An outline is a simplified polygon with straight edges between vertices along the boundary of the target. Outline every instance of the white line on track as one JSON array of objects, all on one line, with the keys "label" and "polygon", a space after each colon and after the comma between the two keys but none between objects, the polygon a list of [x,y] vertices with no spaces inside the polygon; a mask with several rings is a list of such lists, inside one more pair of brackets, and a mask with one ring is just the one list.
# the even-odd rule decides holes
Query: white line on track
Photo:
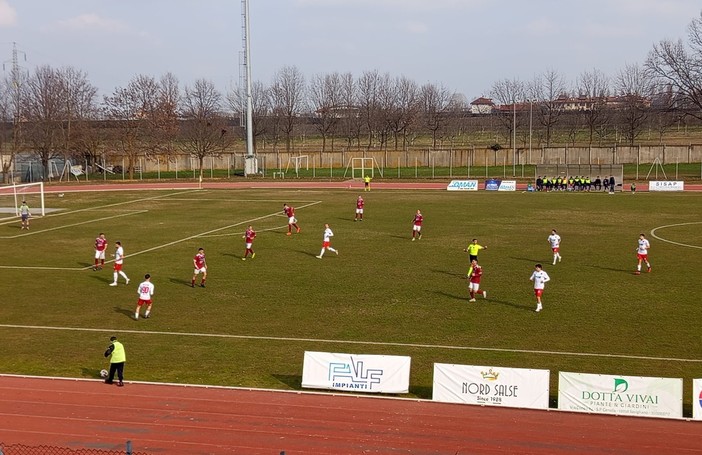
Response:
[{"label": "white line on track", "polygon": [[651,230],[650,233],[653,237],[661,241],[685,247],[698,249],[702,249],[702,246],[692,245],[677,242],[665,239],[656,235],[655,232],[660,229],[668,228],[673,227],[691,225],[698,224],[702,224],[702,222],[690,222],[684,223],[674,224],[662,226],[657,227]]},{"label": "white line on track", "polygon": [[681,362],[688,363],[702,363],[702,359],[671,358],[647,356],[616,354],[590,353],[517,349],[496,348],[473,346],[459,346],[390,342],[365,341],[353,340],[336,340],[305,338],[223,334],[179,332],[137,330],[85,328],[69,327],[41,326],[34,326],[7,324],[0,324],[1,328],[9,328],[37,330],[75,331],[80,332],[119,333],[193,337],[253,340],[259,340],[281,342],[292,342],[365,345],[404,347],[430,349],[464,350],[547,355],[562,356],[614,358],[636,360]]}]

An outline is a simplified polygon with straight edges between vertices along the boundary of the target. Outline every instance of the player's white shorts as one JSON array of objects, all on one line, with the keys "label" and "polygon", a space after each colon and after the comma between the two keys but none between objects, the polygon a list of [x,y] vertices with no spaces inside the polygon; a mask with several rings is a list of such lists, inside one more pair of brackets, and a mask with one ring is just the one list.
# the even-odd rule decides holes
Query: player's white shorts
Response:
[{"label": "player's white shorts", "polygon": [[419,232],[421,231],[421,227],[423,226],[420,225],[413,225],[413,231]]},{"label": "player's white shorts", "polygon": [[361,208],[357,208],[355,213],[357,214],[361,214],[365,213],[362,211],[365,209]]},{"label": "player's white shorts", "polygon": [[245,248],[247,249],[251,249],[252,245],[252,243],[245,243]]},{"label": "player's white shorts", "polygon": [[469,282],[469,290],[472,291],[478,291],[480,286],[480,283]]},{"label": "player's white shorts", "polygon": [[293,217],[289,217],[288,222],[288,224],[294,224],[298,221],[297,220],[293,215]]},{"label": "player's white shorts", "polygon": [[201,273],[205,274],[207,270],[206,267],[201,267],[203,268],[195,268],[193,273],[195,274],[193,275],[199,275],[197,274]]},{"label": "player's white shorts", "polygon": [[104,260],[105,258],[105,250],[99,251],[101,250],[95,250],[95,259],[100,259]]}]

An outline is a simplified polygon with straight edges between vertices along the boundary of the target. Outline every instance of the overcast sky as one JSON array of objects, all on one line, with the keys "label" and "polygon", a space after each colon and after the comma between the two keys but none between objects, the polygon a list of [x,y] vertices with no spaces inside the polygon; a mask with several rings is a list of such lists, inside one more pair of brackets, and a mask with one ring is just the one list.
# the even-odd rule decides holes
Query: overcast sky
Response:
[{"label": "overcast sky", "polygon": [[[686,38],[687,25],[702,11],[700,0],[270,0],[250,0],[250,12],[253,79],[269,84],[275,72],[286,65],[297,66],[306,77],[321,73],[350,72],[357,76],[368,69],[410,78],[418,83],[441,83],[470,99],[489,93],[494,81],[507,78],[528,81],[549,68],[558,71],[572,85],[581,72],[596,68],[613,77],[626,63],[643,63],[652,44],[662,39]],[[0,0],[0,53],[6,75],[11,69],[12,43],[16,41],[21,68],[31,71],[42,64],[57,67],[71,66],[83,70],[102,96],[126,85],[137,73],[158,77],[168,72],[175,74],[183,86],[203,77],[225,92],[238,84],[242,21],[240,0]]]}]

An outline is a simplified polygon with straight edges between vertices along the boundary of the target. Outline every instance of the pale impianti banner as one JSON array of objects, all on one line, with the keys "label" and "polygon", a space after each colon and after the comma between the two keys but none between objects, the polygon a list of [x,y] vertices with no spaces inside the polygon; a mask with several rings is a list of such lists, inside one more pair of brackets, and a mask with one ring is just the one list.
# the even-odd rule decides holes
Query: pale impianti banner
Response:
[{"label": "pale impianti banner", "polygon": [[506,368],[492,366],[475,366],[444,364],[434,364],[433,400],[443,402],[539,409],[547,409],[549,397],[549,370]]},{"label": "pale impianti banner", "polygon": [[302,380],[302,387],[336,390],[377,393],[407,393],[409,389],[409,382],[411,358],[403,356],[370,355],[318,352],[311,352],[307,351],[304,355],[304,360]]},{"label": "pale impianti banner", "polygon": [[649,191],[684,191],[684,181],[649,181]]},{"label": "pale impianti banner", "polygon": [[658,378],[589,374],[561,372],[559,376],[558,406],[560,410],[621,415],[669,418],[682,418],[682,379],[672,378]]},{"label": "pale impianti banner", "polygon": [[693,420],[702,420],[702,379],[693,379],[693,395],[692,399],[693,407]]}]

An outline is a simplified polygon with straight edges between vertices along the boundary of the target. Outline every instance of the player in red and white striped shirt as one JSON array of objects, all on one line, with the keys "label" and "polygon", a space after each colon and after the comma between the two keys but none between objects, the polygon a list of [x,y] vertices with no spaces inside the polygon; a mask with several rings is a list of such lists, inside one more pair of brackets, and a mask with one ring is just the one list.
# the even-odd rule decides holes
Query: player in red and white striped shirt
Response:
[{"label": "player in red and white striped shirt", "polygon": [[250,224],[245,232],[243,238],[245,238],[245,253],[241,260],[245,260],[249,253],[251,253],[251,259],[255,258],[255,253],[252,248],[252,244],[256,236],[256,233]]},{"label": "player in red and white striped shirt", "polygon": [[100,270],[103,268],[105,261],[105,253],[108,242],[105,237],[104,233],[100,233],[98,237],[95,240],[95,252],[94,265],[93,270]]},{"label": "player in red and white striped shirt", "polygon": [[198,253],[194,256],[193,261],[194,269],[193,276],[191,282],[191,287],[195,287],[196,278],[198,274],[202,273],[202,278],[200,286],[204,288],[207,275],[207,267],[204,250],[203,248],[199,248]]}]

